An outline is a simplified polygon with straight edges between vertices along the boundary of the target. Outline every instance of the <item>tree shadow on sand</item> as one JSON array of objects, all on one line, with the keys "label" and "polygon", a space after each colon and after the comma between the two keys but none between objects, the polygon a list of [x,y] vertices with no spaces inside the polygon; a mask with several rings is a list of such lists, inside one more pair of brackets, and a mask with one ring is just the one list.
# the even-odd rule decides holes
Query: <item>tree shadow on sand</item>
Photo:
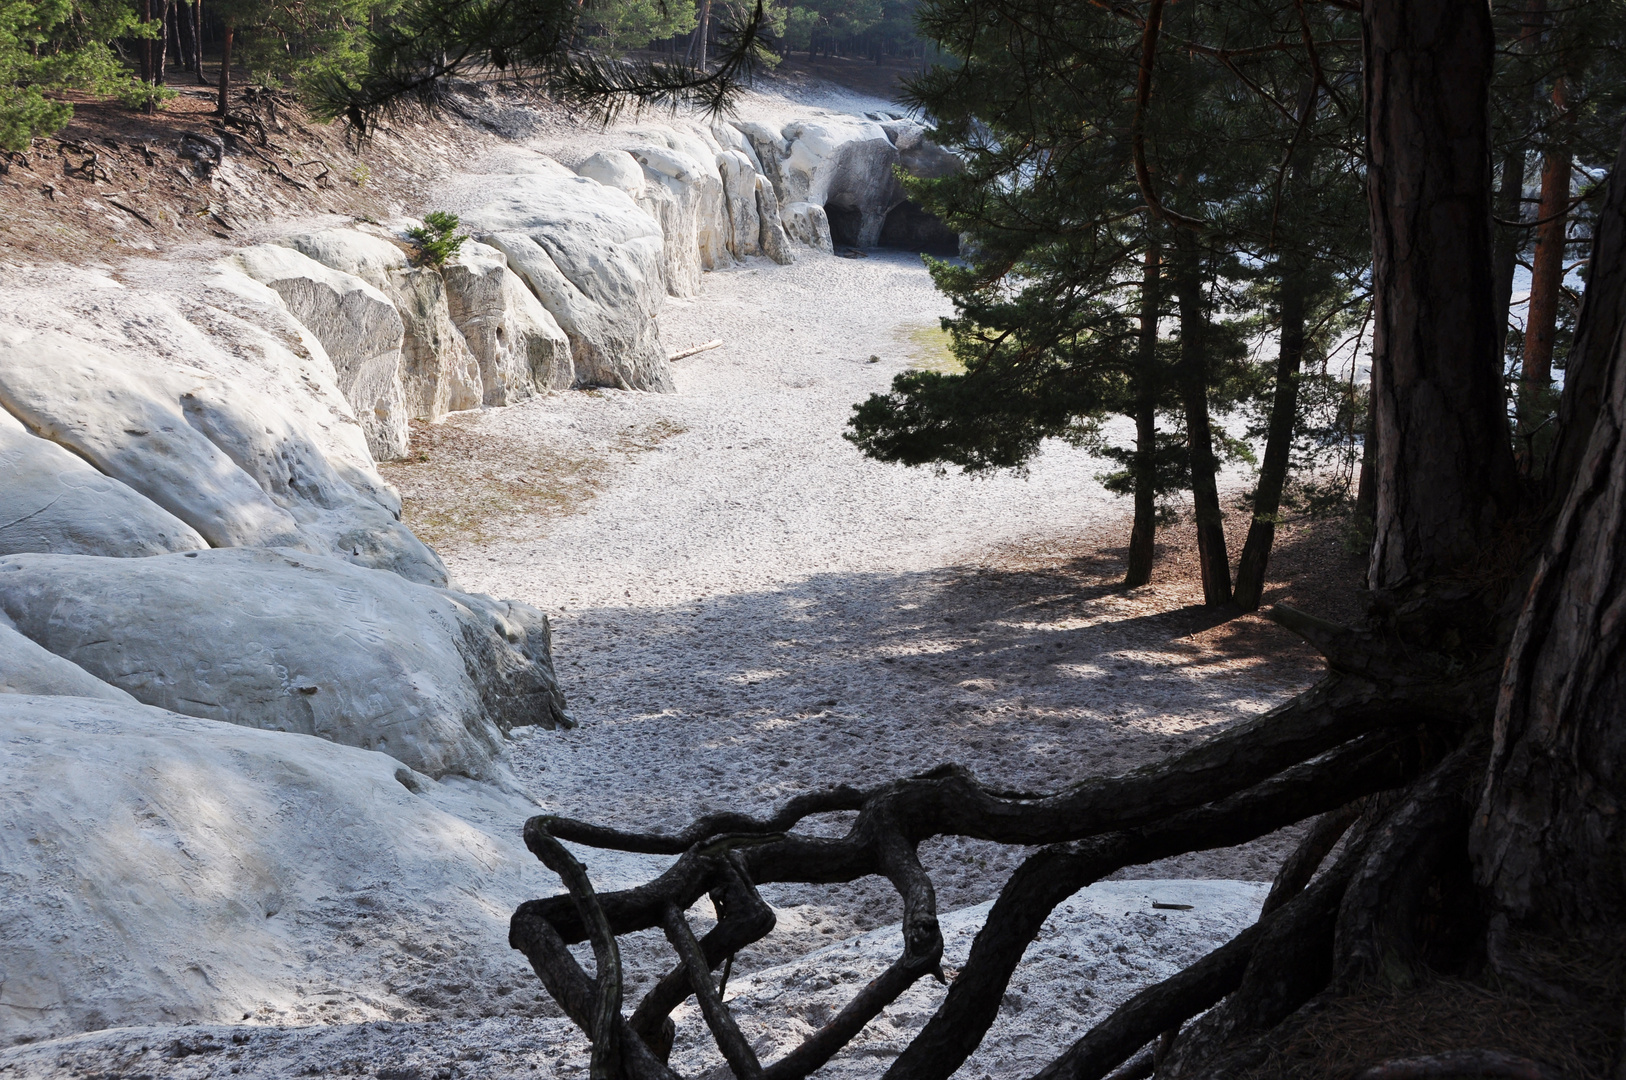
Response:
[{"label": "tree shadow on sand", "polygon": [[[710,596],[689,602],[569,611],[559,621],[555,638],[561,679],[585,730],[560,739],[593,754],[573,767],[592,773],[591,791],[560,782],[557,746],[532,776],[556,812],[632,829],[671,828],[705,812],[726,808],[761,813],[802,791],[843,783],[868,786],[951,762],[968,766],[987,782],[1022,790],[1056,789],[1082,776],[1117,773],[1151,762],[1285,700],[1322,671],[1319,657],[1263,618],[1189,605],[1181,581],[1123,590],[1121,564],[1110,550],[1082,558],[1017,559],[917,572],[820,573],[771,589]],[[966,865],[938,880],[949,906],[986,899],[1017,852],[959,840],[928,844],[928,862]],[[1189,858],[1172,872],[1195,876],[1266,877],[1284,839],[1219,856]]]}]

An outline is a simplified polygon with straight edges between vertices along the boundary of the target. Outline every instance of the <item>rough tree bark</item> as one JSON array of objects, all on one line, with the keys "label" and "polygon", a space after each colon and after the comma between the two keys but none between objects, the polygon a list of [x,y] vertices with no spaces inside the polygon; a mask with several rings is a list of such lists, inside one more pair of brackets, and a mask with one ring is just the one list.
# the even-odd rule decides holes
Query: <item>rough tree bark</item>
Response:
[{"label": "rough tree bark", "polygon": [[1157,366],[1158,321],[1161,304],[1161,248],[1155,241],[1147,246],[1141,290],[1140,326],[1136,362],[1136,453],[1134,465],[1134,516],[1124,586],[1137,587],[1149,582],[1153,568],[1156,533],[1156,466],[1157,436],[1156,411],[1160,378]]},{"label": "rough tree bark", "polygon": [[1180,355],[1177,375],[1185,418],[1199,559],[1205,605],[1214,606],[1228,604],[1232,598],[1230,570],[1216,479],[1217,466],[1208,407],[1209,370],[1206,335],[1208,314],[1203,295],[1198,241],[1184,230],[1175,230],[1174,292],[1179,305],[1180,333]]},{"label": "rough tree bark", "polygon": [[1626,281],[1626,155],[1625,151],[1616,163],[1594,239],[1588,293],[1568,371],[1580,400],[1564,410],[1561,442],[1582,450],[1555,456],[1557,490],[1567,491],[1529,584],[1510,647],[1495,716],[1495,742],[1487,784],[1473,831],[1473,848],[1479,875],[1502,910],[1514,918],[1565,931],[1619,922],[1626,907],[1626,834],[1620,819],[1626,798],[1626,662],[1622,652],[1626,628],[1626,367],[1622,354],[1621,313]]},{"label": "rough tree bark", "polygon": [[1374,328],[1372,394],[1377,440],[1374,540],[1369,563],[1369,585],[1375,592],[1397,594],[1468,566],[1516,509],[1517,486],[1501,387],[1495,320],[1487,110],[1493,43],[1489,8],[1472,0],[1366,0],[1363,9],[1369,202],[1374,246]]},{"label": "rough tree bark", "polygon": [[1626,129],[1622,132],[1622,149],[1613,166],[1607,195],[1594,226],[1594,244],[1583,303],[1566,370],[1565,387],[1559,410],[1559,426],[1546,471],[1545,493],[1549,499],[1561,498],[1579,471],[1594,425],[1602,412],[1607,383],[1606,378],[1626,316],[1626,260],[1610,254],[1626,250],[1626,197],[1615,186],[1626,173]]}]

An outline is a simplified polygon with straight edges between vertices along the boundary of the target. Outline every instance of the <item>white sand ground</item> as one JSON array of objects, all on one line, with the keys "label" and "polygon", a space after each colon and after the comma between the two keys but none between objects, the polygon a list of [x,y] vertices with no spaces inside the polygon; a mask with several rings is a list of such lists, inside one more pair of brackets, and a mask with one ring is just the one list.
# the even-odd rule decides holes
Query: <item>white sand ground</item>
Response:
[{"label": "white sand ground", "polygon": [[[162,1077],[166,1080],[204,1080],[211,1077],[371,1076],[383,1080],[447,1080],[477,1077],[501,1080],[586,1076],[586,1045],[567,1020],[505,1016],[416,1023],[381,1022],[294,1027],[201,1025],[114,1029],[0,1054],[0,1077]],[[998,1019],[984,1043],[956,1075],[974,1080],[1026,1077],[1143,986],[1173,975],[1254,919],[1268,887],[1258,882],[1162,880],[1100,883],[1070,898],[1053,915],[1013,976]],[[893,926],[821,948],[795,961],[731,980],[726,995],[746,1037],[765,1061],[774,1060],[829,1017],[895,958],[902,941]],[[912,988],[815,1076],[823,1080],[864,1080],[879,1076],[930,1016],[945,991],[929,978]],[[684,1076],[723,1080],[731,1076],[690,1002],[674,1014],[679,1026],[671,1064]],[[947,967],[961,965],[987,913],[987,904],[950,913],[942,919]],[[1191,910],[1153,910],[1151,901],[1191,905]]]},{"label": "white sand ground", "polygon": [[[513,408],[460,415],[421,436],[428,460],[389,469],[407,496],[409,519],[435,535],[460,587],[526,600],[553,615],[559,669],[579,730],[525,733],[511,752],[522,785],[552,811],[627,827],[674,829],[709,808],[765,810],[797,791],[842,782],[868,784],[954,760],[1001,784],[1033,789],[1144,763],[1283,700],[1315,677],[1315,661],[1283,637],[1217,637],[1180,587],[1117,588],[1127,508],[1096,481],[1106,464],[1073,447],[1049,446],[1025,476],[959,477],[867,461],[840,436],[852,406],[919,358],[918,331],[949,311],[915,256],[887,251],[849,259],[805,253],[791,268],[760,261],[706,276],[701,298],[667,304],[661,330],[671,350],[721,337],[724,346],[677,363],[677,395],[560,392]],[[456,958],[445,963],[448,1004],[414,1023],[125,1029],[0,1053],[0,1077],[373,1075],[380,1078],[573,1076],[585,1072],[584,1042],[541,996],[515,953],[516,993],[460,1004]],[[1028,1076],[1112,1005],[1213,947],[1250,921],[1288,837],[1135,869],[1068,901],[1019,969],[1001,1023],[962,1077]],[[764,1052],[823,1016],[892,955],[899,904],[883,881],[837,887],[767,886],[781,929],[740,959],[731,992]],[[953,964],[1020,853],[962,841],[934,841],[922,853],[937,883]],[[820,1076],[877,1076],[941,997],[935,984],[916,988]],[[663,942],[646,934],[626,945],[631,997],[669,962]],[[675,1062],[687,1076],[717,1066],[697,1017],[687,1015]],[[441,204],[457,206],[488,182],[475,174]],[[1194,903],[1192,912],[1153,912],[1152,898]]]},{"label": "white sand ground", "polygon": [[[1050,446],[1025,477],[946,475],[865,460],[841,435],[853,403],[886,386],[911,360],[907,333],[947,310],[915,256],[873,251],[866,260],[811,256],[786,269],[764,264],[707,276],[704,296],[661,316],[672,347],[722,337],[725,346],[678,363],[679,394],[576,393],[458,419],[487,449],[481,467],[493,475],[523,474],[534,457],[602,452],[622,458],[598,495],[573,514],[520,518],[482,543],[449,545],[443,554],[463,586],[537,603],[553,616],[562,681],[582,728],[524,741],[513,756],[532,792],[558,813],[656,828],[720,806],[763,811],[794,792],[839,782],[867,784],[957,760],[992,781],[1030,789],[1148,761],[1226,723],[1278,704],[1311,674],[1302,650],[1251,658],[1189,639],[1205,623],[1151,587],[1127,593],[1114,585],[1122,568],[1068,560],[1124,544],[1126,507],[1095,480],[1106,463],[1070,446]],[[1269,873],[1258,852],[1188,861],[1178,872],[1255,878]],[[945,873],[948,904],[986,900],[995,884],[966,869]],[[619,439],[647,431],[666,436],[649,450],[614,452]],[[945,872],[971,854],[966,846],[947,842],[932,849]],[[403,472],[435,483],[434,460]]]}]

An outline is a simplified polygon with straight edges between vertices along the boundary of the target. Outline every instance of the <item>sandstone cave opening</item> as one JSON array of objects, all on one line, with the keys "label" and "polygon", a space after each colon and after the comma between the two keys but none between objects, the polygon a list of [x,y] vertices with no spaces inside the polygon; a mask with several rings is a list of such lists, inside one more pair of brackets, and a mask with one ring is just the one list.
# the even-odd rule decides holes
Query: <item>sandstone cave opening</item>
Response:
[{"label": "sandstone cave opening", "polygon": [[829,225],[833,244],[854,247],[861,246],[860,241],[862,214],[858,208],[843,206],[830,202],[825,205],[825,211]]},{"label": "sandstone cave opening", "polygon": [[[905,200],[888,213],[880,230],[879,246],[904,249],[927,254],[952,257],[960,254],[959,236],[934,215],[926,211],[910,200]],[[834,222],[832,218],[832,234],[834,230]]]},{"label": "sandstone cave opening", "polygon": [[[889,210],[873,246],[952,257],[960,254],[959,237],[940,220],[912,201],[906,200]],[[862,212],[856,207],[840,205],[832,201],[824,205],[832,240],[836,246],[859,247],[870,246],[862,242]]]}]

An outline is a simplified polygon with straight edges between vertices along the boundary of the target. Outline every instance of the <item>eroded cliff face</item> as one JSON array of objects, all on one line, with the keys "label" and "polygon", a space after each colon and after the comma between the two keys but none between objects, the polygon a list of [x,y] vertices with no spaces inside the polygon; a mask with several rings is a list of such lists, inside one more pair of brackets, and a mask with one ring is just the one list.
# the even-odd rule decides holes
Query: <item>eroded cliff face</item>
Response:
[{"label": "eroded cliff face", "polygon": [[[177,1018],[226,1019],[294,997],[335,901],[378,865],[396,868],[362,890],[407,923],[443,922],[449,947],[498,958],[508,908],[544,887],[512,838],[532,805],[514,791],[503,748],[515,727],[569,725],[545,615],[524,604],[455,590],[439,557],[402,523],[400,500],[375,465],[408,454],[409,424],[579,386],[671,393],[675,389],[658,319],[666,297],[694,297],[706,272],[758,257],[778,262],[884,241],[904,199],[893,168],[948,167],[924,153],[918,127],[900,119],[819,117],[774,128],[753,122],[637,126],[572,170],[540,156],[499,183],[500,195],[462,215],[468,241],[443,266],[424,265],[406,236],[412,220],[277,234],[212,261],[139,260],[111,269],[0,267],[0,787],[21,797],[0,802],[0,840],[8,918],[0,921],[0,1042]],[[401,1015],[410,987],[390,987],[362,1018]],[[89,950],[133,959],[128,979],[77,959]],[[163,899],[132,884],[161,876]],[[249,943],[248,953],[220,946],[225,934]],[[477,793],[452,799],[438,780]]]},{"label": "eroded cliff face", "polygon": [[571,170],[542,154],[522,158],[511,173],[490,178],[499,195],[461,215],[471,242],[443,268],[414,264],[408,220],[284,236],[237,252],[226,264],[276,291],[294,316],[321,342],[378,461],[404,456],[408,420],[440,421],[450,411],[508,403],[547,389],[598,386],[669,393],[674,388],[657,318],[664,298],[697,295],[703,273],[760,256],[786,265],[801,247],[830,254],[836,245],[901,247],[940,254],[957,254],[958,238],[904,196],[897,170],[928,178],[948,175],[960,166],[955,156],[928,141],[924,127],[897,114],[822,114],[776,127],[750,120],[634,126],[612,133],[620,147],[596,151]]}]

